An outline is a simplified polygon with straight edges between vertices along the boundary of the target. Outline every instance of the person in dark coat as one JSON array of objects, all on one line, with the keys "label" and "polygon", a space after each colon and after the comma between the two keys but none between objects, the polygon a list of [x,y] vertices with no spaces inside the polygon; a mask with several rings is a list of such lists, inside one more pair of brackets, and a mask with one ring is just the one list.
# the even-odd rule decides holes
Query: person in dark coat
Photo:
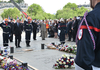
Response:
[{"label": "person in dark coat", "polygon": [[75,42],[77,32],[78,22],[75,16],[71,27],[72,30],[73,42]]},{"label": "person in dark coat", "polygon": [[64,23],[64,19],[62,17],[60,21],[61,21],[61,22],[58,27],[60,31],[59,30],[60,34],[59,38],[62,45],[63,44],[65,43],[65,38],[66,28],[66,24]]},{"label": "person in dark coat", "polygon": [[22,31],[23,30],[23,26],[21,24],[19,19],[16,20],[18,21],[14,24],[14,28],[15,40],[15,44],[16,48],[21,48],[20,44]]},{"label": "person in dark coat", "polygon": [[9,22],[11,29],[11,36],[9,38],[10,42],[13,42],[13,36],[14,24],[13,20],[12,18],[10,22]]},{"label": "person in dark coat", "polygon": [[67,27],[67,23],[68,23],[67,19],[65,19],[66,27],[66,37],[68,33],[67,30],[68,32]]},{"label": "person in dark coat", "polygon": [[78,22],[78,28],[82,20],[83,16],[80,16],[80,18]]},{"label": "person in dark coat", "polygon": [[53,28],[54,32],[54,36],[55,34],[54,38],[57,38],[58,34],[57,35],[58,31],[58,24],[56,20],[54,20]]},{"label": "person in dark coat", "polygon": [[49,28],[49,38],[51,37],[55,37],[54,36],[53,24],[52,21],[50,21]]},{"label": "person in dark coat", "polygon": [[32,22],[33,28],[33,39],[36,40],[37,29],[38,25],[37,26],[36,18],[34,22]]},{"label": "person in dark coat", "polygon": [[69,36],[68,41],[71,41],[72,33],[71,27],[72,25],[72,21],[71,17],[68,21],[67,26],[68,38]]},{"label": "person in dark coat", "polygon": [[25,22],[24,25],[25,36],[26,42],[26,46],[29,47],[30,47],[30,42],[32,30],[33,26],[32,27],[31,18],[30,17],[26,18],[28,19],[28,22]]},{"label": "person in dark coat", "polygon": [[3,30],[3,44],[4,48],[5,46],[9,46],[8,43],[9,37],[11,34],[11,28],[9,24],[8,23],[8,19],[6,19],[8,18],[4,19],[4,23],[1,23],[0,26]]},{"label": "person in dark coat", "polygon": [[[81,24],[80,23],[80,28],[78,29],[77,40],[77,52],[75,60],[75,70],[100,70],[100,0],[90,0],[90,4],[92,9],[93,9],[91,12],[87,13],[86,12],[84,18],[87,20],[83,20],[85,21]],[[86,21],[88,22],[85,22]]]}]

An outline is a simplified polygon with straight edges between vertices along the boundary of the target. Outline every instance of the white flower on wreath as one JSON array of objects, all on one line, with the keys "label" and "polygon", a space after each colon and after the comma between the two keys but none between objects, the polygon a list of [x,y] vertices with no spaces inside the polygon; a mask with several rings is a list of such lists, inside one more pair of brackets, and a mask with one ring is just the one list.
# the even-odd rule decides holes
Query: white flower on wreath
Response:
[{"label": "white flower on wreath", "polygon": [[66,63],[67,62],[63,62],[64,66]]},{"label": "white flower on wreath", "polygon": [[62,62],[60,60],[59,64],[62,65]]}]

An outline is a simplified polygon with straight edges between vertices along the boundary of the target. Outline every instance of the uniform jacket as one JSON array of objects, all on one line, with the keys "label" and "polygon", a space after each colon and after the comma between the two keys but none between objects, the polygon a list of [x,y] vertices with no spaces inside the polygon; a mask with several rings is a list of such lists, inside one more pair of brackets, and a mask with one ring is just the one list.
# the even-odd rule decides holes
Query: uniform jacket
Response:
[{"label": "uniform jacket", "polygon": [[3,23],[1,23],[0,26],[3,30],[3,33],[11,34],[11,28],[9,24],[7,25]]},{"label": "uniform jacket", "polygon": [[64,23],[60,23],[58,27],[59,27],[60,33],[60,34],[59,38],[61,42],[65,42],[65,38],[66,28],[66,24]]},{"label": "uniform jacket", "polygon": [[24,29],[25,33],[27,31],[33,32],[32,31],[33,28],[32,23],[25,22],[24,25]]},{"label": "uniform jacket", "polygon": [[66,24],[64,23],[60,23],[58,27],[60,31],[61,29],[61,31],[64,30],[65,32],[66,28]]},{"label": "uniform jacket", "polygon": [[89,27],[90,28],[94,38],[96,44],[95,49],[94,51],[94,47],[93,42],[92,40],[86,25],[84,21],[83,25],[81,27],[82,31],[83,29],[82,36],[81,40],[78,39],[77,48],[77,53],[75,61],[76,64],[86,70],[92,70],[92,65],[96,67],[99,67],[100,69],[100,3],[98,3],[95,7],[93,11],[89,12],[86,18],[86,19],[88,23]]}]

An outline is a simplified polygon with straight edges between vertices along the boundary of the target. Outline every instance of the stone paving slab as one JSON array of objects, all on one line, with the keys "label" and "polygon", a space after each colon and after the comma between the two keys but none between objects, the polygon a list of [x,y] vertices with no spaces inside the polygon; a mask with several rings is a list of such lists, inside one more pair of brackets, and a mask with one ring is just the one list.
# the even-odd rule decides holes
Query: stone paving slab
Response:
[{"label": "stone paving slab", "polygon": [[[40,34],[37,35],[37,40],[35,41],[32,39],[33,37],[32,38],[33,34],[31,37],[31,44],[30,42],[31,47],[27,48],[29,47],[26,47],[25,40],[25,34],[23,31],[22,38],[21,47],[23,48],[20,48],[16,49],[14,43],[16,42],[10,43],[9,43],[11,47],[12,45],[15,49],[14,48],[15,53],[13,54],[12,55],[16,58],[24,62],[26,62],[30,65],[38,69],[39,70],[58,70],[53,68],[52,68],[56,61],[56,60],[62,56],[62,54],[65,54],[70,55],[75,57],[75,55],[66,53],[67,52],[62,52],[57,50],[47,49],[46,50],[46,45],[44,50],[41,49],[41,44],[44,43],[48,44],[53,42],[57,44],[59,43],[59,39],[49,38],[45,38],[47,39],[43,41],[42,39],[41,41],[41,37],[39,37]],[[2,34],[1,34],[0,35],[0,46],[2,46]],[[70,42],[66,41],[67,45],[68,44],[76,45],[75,44],[74,42]],[[27,52],[23,51],[25,49],[33,49],[33,51],[31,51]],[[57,69],[60,70],[76,70],[74,68],[72,69]],[[0,33],[3,33],[2,32],[1,30]],[[15,37],[14,40],[15,42]]]}]

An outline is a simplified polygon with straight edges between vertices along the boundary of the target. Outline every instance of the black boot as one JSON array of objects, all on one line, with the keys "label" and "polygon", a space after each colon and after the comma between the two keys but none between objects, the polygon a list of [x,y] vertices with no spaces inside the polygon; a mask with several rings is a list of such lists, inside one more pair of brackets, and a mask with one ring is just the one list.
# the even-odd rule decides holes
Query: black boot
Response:
[{"label": "black boot", "polygon": [[30,47],[30,41],[28,41],[28,47]]},{"label": "black boot", "polygon": [[28,47],[30,47],[30,44],[29,46],[30,41],[26,41],[27,48]]},{"label": "black boot", "polygon": [[26,45],[28,48],[28,41],[26,41]]}]

